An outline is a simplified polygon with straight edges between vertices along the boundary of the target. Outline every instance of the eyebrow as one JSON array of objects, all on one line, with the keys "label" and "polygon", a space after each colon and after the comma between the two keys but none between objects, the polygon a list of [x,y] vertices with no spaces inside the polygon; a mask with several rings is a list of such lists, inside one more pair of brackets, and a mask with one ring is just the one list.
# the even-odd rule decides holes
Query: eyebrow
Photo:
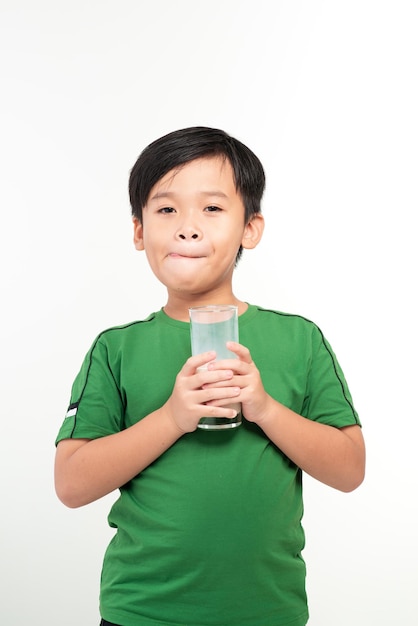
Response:
[{"label": "eyebrow", "polygon": [[[198,194],[205,197],[217,197],[225,199],[229,197],[223,191],[216,190],[211,191],[202,191]],[[158,192],[151,197],[150,200],[155,200],[163,198],[173,198],[177,196],[176,192],[166,191]]]}]

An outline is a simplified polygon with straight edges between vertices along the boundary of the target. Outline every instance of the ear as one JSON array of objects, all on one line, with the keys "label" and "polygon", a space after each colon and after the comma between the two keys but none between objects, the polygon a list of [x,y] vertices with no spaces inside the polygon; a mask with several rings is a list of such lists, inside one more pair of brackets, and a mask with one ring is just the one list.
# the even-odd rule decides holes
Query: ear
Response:
[{"label": "ear", "polygon": [[262,237],[264,229],[264,217],[258,213],[253,215],[253,216],[245,227],[243,236],[241,244],[244,249],[252,249],[256,247],[260,241]]},{"label": "ear", "polygon": [[144,244],[143,231],[143,227],[142,223],[137,219],[139,218],[134,217],[133,219],[134,231],[134,235],[133,239],[136,250],[141,251],[145,249]]}]

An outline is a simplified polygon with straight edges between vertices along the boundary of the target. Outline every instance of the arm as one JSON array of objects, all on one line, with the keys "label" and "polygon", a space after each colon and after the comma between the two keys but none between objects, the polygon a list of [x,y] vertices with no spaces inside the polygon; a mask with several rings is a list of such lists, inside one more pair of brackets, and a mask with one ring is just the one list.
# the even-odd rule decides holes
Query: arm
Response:
[{"label": "arm", "polygon": [[365,465],[365,448],[361,428],[357,425],[348,426],[340,429],[304,418],[269,397],[265,409],[258,424],[272,441],[297,465],[308,474],[325,484],[345,492],[349,492],[357,488],[364,479]]},{"label": "arm", "polygon": [[58,443],[55,462],[55,487],[58,496],[63,503],[72,508],[82,506],[98,499],[125,484],[161,455],[183,435],[196,429],[199,419],[205,415],[216,417],[233,417],[236,411],[218,406],[206,406],[208,400],[225,404],[241,392],[237,386],[202,388],[205,384],[220,384],[233,378],[233,371],[226,369],[215,371],[202,370],[197,373],[197,369],[215,357],[213,352],[189,358],[178,375],[171,396],[162,407],[125,430],[97,439],[64,439]]},{"label": "arm", "polygon": [[346,492],[352,491],[360,485],[364,478],[365,466],[365,448],[361,428],[357,425],[338,428],[316,422],[301,416],[278,402],[265,392],[259,372],[252,360],[248,349],[236,343],[229,343],[228,348],[238,355],[239,359],[210,364],[209,369],[226,366],[233,368],[236,375],[228,384],[240,385],[241,392],[237,400],[241,402],[246,419],[257,424],[280,450],[304,471],[325,484]]},{"label": "arm", "polygon": [[55,486],[58,497],[63,503],[72,508],[82,506],[98,499],[125,484],[166,450],[183,434],[172,420],[168,419],[166,412],[160,409],[126,430],[94,440],[82,439],[64,439],[57,444],[55,464]]}]

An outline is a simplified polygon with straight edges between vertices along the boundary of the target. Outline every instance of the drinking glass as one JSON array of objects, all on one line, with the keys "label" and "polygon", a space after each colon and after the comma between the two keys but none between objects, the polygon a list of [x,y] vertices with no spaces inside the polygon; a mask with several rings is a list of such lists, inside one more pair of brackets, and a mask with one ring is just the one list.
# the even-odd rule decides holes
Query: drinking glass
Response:
[{"label": "drinking glass", "polygon": [[[226,341],[238,342],[238,307],[233,305],[209,305],[205,306],[193,307],[189,309],[190,319],[192,354],[195,355],[212,350],[216,351],[216,360],[238,358],[235,354],[226,348]],[[202,417],[197,427],[208,430],[220,430],[236,428],[242,423],[241,403],[231,403],[227,408],[234,408],[237,412],[237,416],[233,418]]]}]

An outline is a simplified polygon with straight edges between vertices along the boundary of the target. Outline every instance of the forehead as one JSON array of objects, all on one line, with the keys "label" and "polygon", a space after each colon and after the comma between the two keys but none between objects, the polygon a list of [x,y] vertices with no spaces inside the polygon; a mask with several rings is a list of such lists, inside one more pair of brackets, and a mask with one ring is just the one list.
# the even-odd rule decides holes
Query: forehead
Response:
[{"label": "forehead", "polygon": [[222,193],[229,197],[237,193],[235,185],[234,173],[231,165],[228,159],[221,157],[207,157],[194,160],[174,168],[165,174],[152,188],[149,195],[149,200],[165,195],[195,193]]}]

